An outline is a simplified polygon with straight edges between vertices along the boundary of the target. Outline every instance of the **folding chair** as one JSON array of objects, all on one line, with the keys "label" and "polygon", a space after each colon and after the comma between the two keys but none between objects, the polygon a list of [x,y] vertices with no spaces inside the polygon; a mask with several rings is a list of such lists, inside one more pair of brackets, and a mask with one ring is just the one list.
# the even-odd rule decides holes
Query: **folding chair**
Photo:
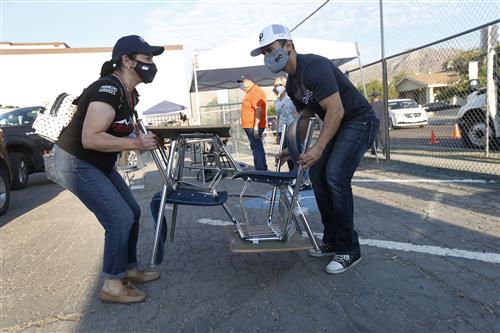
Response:
[{"label": "folding chair", "polygon": [[[236,227],[241,239],[249,241],[256,244],[263,241],[280,241],[284,242],[289,240],[296,230],[301,232],[300,225],[297,218],[302,222],[308,237],[313,247],[319,251],[318,245],[313,235],[309,224],[301,208],[298,198],[300,187],[303,178],[304,170],[299,166],[298,161],[299,156],[302,150],[307,151],[311,141],[313,132],[316,122],[315,118],[310,118],[303,150],[300,138],[300,124],[302,120],[302,112],[284,131],[286,134],[282,136],[280,143],[280,153],[284,147],[285,142],[291,159],[294,163],[294,170],[286,172],[280,172],[281,164],[278,163],[275,171],[266,171],[248,170],[237,173],[232,179],[240,178],[246,181],[244,186],[240,195],[240,201],[243,214],[246,224],[236,222]],[[245,211],[244,204],[244,200],[245,194],[251,182],[266,184],[273,186],[273,190],[270,203],[266,224],[251,224]],[[279,208],[279,221],[273,222],[273,214],[278,191],[280,195]],[[292,192],[291,185],[293,180],[296,180],[296,184]],[[287,209],[286,219],[283,219],[283,214]]]},{"label": "folding chair", "polygon": [[[226,191],[217,192],[216,187],[223,177],[222,169],[219,161],[215,161],[217,172],[213,179],[207,187],[203,187],[183,181],[182,179],[184,168],[185,153],[190,140],[210,140],[214,147],[214,152],[226,151],[226,148],[220,146],[220,138],[215,133],[184,133],[176,136],[175,139],[171,139],[168,153],[164,146],[158,146],[155,150],[151,152],[154,160],[163,182],[159,210],[157,218],[150,263],[152,266],[156,265],[156,261],[165,210],[166,204],[173,204],[173,209],[170,221],[170,226],[167,228],[170,241],[174,239],[178,209],[180,205],[195,206],[217,206],[221,205],[233,223],[237,223],[236,219],[233,217],[226,204],[228,196]],[[143,132],[148,132],[142,121],[138,121],[139,125]],[[236,162],[232,160],[236,169],[240,170]]]}]

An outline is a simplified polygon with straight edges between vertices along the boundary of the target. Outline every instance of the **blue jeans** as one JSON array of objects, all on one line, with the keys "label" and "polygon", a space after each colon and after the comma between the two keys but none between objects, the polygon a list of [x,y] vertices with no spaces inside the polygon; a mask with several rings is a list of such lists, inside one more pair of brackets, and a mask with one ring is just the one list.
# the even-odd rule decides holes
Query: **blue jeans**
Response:
[{"label": "blue jeans", "polygon": [[121,278],[125,277],[127,269],[137,267],[136,245],[139,233],[140,208],[129,188],[116,170],[103,171],[86,162],[85,162],[70,154],[55,144],[52,153],[52,161],[46,161],[51,179],[55,181],[78,197],[89,210],[93,212],[105,230],[105,239],[103,265],[103,277],[108,278]]},{"label": "blue jeans", "polygon": [[371,146],[377,134],[379,122],[373,113],[355,118],[340,125],[336,134],[326,147],[320,159],[310,169],[310,177],[324,228],[323,242],[334,246],[336,253],[341,254],[353,254],[359,251],[359,245],[358,236],[353,227],[353,216],[354,210],[351,180],[363,156]]},{"label": "blue jeans", "polygon": [[265,128],[259,128],[259,139],[255,139],[253,135],[254,129],[252,128],[244,128],[245,131],[250,142],[250,145],[253,155],[255,170],[260,170],[267,171],[267,166],[265,152],[264,150],[262,136]]}]

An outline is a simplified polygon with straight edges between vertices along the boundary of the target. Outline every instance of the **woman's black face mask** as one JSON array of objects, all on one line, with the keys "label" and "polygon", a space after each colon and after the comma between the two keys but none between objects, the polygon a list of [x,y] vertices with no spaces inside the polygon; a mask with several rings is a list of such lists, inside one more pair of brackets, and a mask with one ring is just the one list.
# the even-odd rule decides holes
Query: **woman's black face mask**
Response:
[{"label": "woman's black face mask", "polygon": [[151,63],[152,64],[142,62],[136,59],[134,59],[137,63],[134,68],[134,69],[144,83],[151,83],[153,80],[157,72],[157,68],[155,64]]}]

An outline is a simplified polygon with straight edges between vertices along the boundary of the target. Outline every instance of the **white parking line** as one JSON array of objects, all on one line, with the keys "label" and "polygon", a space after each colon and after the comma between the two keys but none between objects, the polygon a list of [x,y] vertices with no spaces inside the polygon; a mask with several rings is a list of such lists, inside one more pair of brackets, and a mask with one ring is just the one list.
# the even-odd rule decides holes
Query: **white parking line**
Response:
[{"label": "white parking line", "polygon": [[354,183],[381,183],[385,182],[396,183],[496,183],[495,180],[471,179],[413,179],[371,179],[353,178],[352,181]]},{"label": "white parking line", "polygon": [[[421,253],[440,256],[455,257],[466,259],[475,260],[491,263],[500,264],[500,253],[482,252],[476,252],[464,250],[424,245],[416,245],[408,243],[380,240],[370,239],[363,239],[359,239],[360,244],[375,247],[396,250],[407,252],[412,252]],[[233,225],[233,223],[228,221],[209,219],[206,218],[198,220],[198,223],[215,226],[224,226]],[[314,233],[314,235],[320,238],[324,235],[321,233]]]},{"label": "white parking line", "polygon": [[476,252],[457,249],[445,248],[434,246],[420,245],[416,245],[408,243],[368,239],[359,239],[360,244],[376,247],[388,249],[398,250],[406,252],[414,252],[435,255],[442,256],[455,257],[482,261],[492,263],[500,264],[500,254],[496,253],[480,252]]}]

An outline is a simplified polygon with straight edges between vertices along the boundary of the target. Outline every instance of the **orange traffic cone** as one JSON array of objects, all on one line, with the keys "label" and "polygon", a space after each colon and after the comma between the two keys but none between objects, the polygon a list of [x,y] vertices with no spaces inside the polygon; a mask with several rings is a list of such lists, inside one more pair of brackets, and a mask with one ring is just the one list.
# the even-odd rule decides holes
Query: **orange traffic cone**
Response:
[{"label": "orange traffic cone", "polygon": [[431,144],[433,145],[438,143],[439,141],[437,139],[435,132],[432,130],[431,134],[430,143]]},{"label": "orange traffic cone", "polygon": [[453,138],[456,139],[461,139],[461,135],[460,130],[458,124],[455,124],[454,127],[453,134]]}]

